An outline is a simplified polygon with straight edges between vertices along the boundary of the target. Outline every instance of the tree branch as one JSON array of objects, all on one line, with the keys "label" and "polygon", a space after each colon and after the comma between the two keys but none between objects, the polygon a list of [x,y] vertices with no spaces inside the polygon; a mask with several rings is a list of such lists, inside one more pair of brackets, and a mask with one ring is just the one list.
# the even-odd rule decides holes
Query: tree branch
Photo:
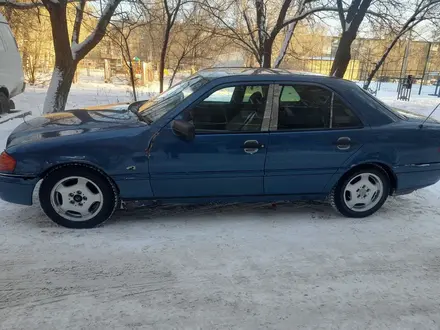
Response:
[{"label": "tree branch", "polygon": [[287,11],[291,4],[291,0],[284,0],[284,1],[280,10],[275,26],[272,31],[270,35],[271,38],[275,38],[278,32],[281,30],[282,26],[283,23],[287,14]]},{"label": "tree branch", "polygon": [[77,4],[76,9],[76,15],[72,33],[72,45],[74,44],[78,44],[81,27],[83,19],[84,9],[86,4],[86,0],[80,0],[79,4]]},{"label": "tree branch", "polygon": [[82,59],[86,55],[101,41],[105,34],[106,30],[111,18],[119,4],[123,0],[109,0],[95,28],[91,34],[82,42],[74,47],[72,44],[72,55],[74,60],[78,61]]},{"label": "tree branch", "polygon": [[303,19],[312,14],[325,11],[332,12],[338,12],[338,8],[336,7],[330,7],[323,6],[319,7],[313,8],[287,20],[281,25],[280,29],[292,23]]},{"label": "tree branch", "polygon": [[255,49],[258,49],[258,45],[255,39],[254,34],[252,30],[252,26],[249,18],[247,14],[245,8],[243,11],[243,17],[244,17],[248,32],[251,39],[252,44]]}]

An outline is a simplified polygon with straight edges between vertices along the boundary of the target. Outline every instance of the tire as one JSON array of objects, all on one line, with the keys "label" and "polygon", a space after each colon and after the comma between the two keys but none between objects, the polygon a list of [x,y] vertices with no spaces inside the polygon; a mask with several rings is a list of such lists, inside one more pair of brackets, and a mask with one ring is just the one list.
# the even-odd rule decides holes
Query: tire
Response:
[{"label": "tire", "polygon": [[4,92],[0,92],[0,115],[3,114],[9,113],[10,109],[10,101],[8,97]]},{"label": "tire", "polygon": [[[365,168],[343,176],[330,194],[329,201],[334,208],[344,216],[354,218],[362,218],[371,215],[381,208],[387,199],[390,192],[390,181],[387,173],[379,169],[373,168]],[[377,192],[375,197],[374,195],[377,188],[382,192]]]},{"label": "tire", "polygon": [[116,188],[112,182],[102,174],[95,170],[86,166],[64,166],[56,169],[47,174],[40,187],[39,194],[39,198],[41,206],[46,215],[57,224],[69,228],[92,228],[102,223],[111,217],[119,203],[118,193]]}]

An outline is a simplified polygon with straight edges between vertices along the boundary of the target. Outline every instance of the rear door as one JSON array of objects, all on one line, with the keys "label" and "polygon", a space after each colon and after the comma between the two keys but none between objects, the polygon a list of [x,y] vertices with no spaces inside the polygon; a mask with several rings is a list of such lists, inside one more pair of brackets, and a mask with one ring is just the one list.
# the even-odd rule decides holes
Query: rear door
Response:
[{"label": "rear door", "polygon": [[269,195],[296,194],[317,194],[322,193],[327,183],[335,173],[365,142],[367,128],[356,115],[338,95],[326,87],[314,84],[298,84],[275,85],[273,111],[270,126],[269,149],[268,147],[265,169],[265,193]]},{"label": "rear door", "polygon": [[162,129],[154,141],[149,162],[152,189],[155,197],[159,198],[176,197],[208,197],[225,196],[264,195],[263,178],[271,106],[266,106],[269,92],[269,84],[256,84],[237,83],[220,87],[185,110],[176,119],[185,120],[193,123],[196,129],[196,134],[194,140],[188,141],[176,135],[171,128],[171,123]]}]

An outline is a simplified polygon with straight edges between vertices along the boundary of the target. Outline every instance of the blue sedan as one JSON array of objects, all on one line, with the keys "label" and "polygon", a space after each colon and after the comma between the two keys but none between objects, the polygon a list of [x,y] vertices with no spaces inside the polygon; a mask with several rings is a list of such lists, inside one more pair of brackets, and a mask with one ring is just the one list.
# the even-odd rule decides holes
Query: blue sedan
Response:
[{"label": "blue sedan", "polygon": [[108,219],[123,201],[142,200],[147,203],[209,203],[328,199],[339,212],[348,217],[365,217],[374,213],[383,205],[389,195],[404,194],[436,183],[440,178],[440,124],[430,119],[390,108],[351,82],[330,77],[290,73],[283,69],[206,69],[184,80],[164,93],[143,103],[75,110],[38,117],[19,125],[8,138],[6,149],[0,156],[0,198],[8,202],[31,205],[34,187],[40,181],[39,200],[46,215],[60,225],[72,228],[91,228]]}]

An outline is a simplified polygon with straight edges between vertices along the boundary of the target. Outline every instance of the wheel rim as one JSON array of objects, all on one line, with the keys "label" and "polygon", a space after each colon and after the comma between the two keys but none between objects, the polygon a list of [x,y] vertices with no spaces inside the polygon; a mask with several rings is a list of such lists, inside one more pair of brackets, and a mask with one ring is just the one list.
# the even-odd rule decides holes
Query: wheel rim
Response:
[{"label": "wheel rim", "polygon": [[51,204],[54,209],[59,215],[68,220],[75,221],[84,221],[89,220],[99,213],[102,208],[104,198],[101,189],[92,181],[86,178],[77,176],[72,176],[70,177],[64,178],[55,184],[51,192],[50,198]]},{"label": "wheel rim", "polygon": [[354,211],[360,212],[367,211],[371,209],[377,205],[381,199],[384,193],[382,180],[376,175],[372,173],[363,173],[358,175],[357,175],[350,180],[345,187],[344,192],[344,201],[348,208]]}]

